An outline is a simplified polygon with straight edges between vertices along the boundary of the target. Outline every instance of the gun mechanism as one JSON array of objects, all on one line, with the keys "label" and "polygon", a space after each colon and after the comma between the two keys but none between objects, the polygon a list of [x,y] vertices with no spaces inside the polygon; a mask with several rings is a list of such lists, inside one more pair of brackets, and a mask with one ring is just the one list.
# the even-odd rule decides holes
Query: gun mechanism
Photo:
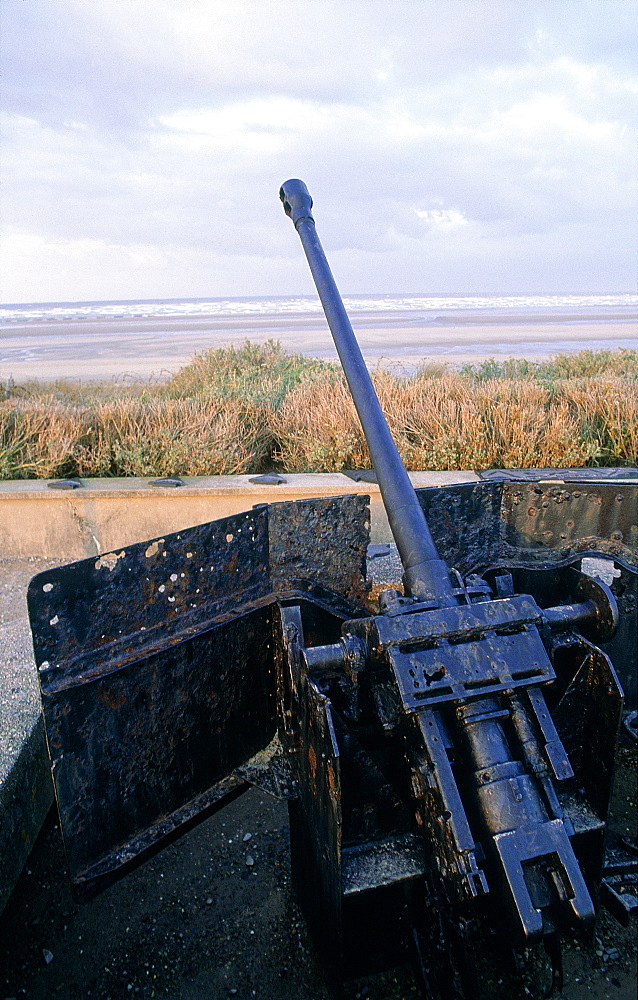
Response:
[{"label": "gun mechanism", "polygon": [[[403,586],[383,588],[376,605],[369,600],[365,562],[368,534],[367,498],[359,495],[272,505],[38,575],[30,586],[29,603],[55,787],[75,894],[85,899],[254,783],[289,801],[294,886],[322,956],[338,976],[390,963],[411,949],[430,995],[444,992],[454,976],[452,955],[467,952],[473,926],[485,922],[514,948],[557,937],[594,921],[623,692],[611,659],[622,661],[627,677],[635,676],[637,552],[617,539],[635,534],[636,487],[624,487],[628,502],[614,500],[615,484],[598,484],[597,524],[592,525],[592,505],[576,491],[554,509],[553,530],[532,536],[511,497],[527,490],[546,508],[561,489],[550,485],[493,482],[415,492],[395,448],[318,240],[309,194],[300,180],[283,185],[281,199],[299,231],[361,419],[403,568]],[[595,557],[616,568],[612,586],[578,568],[583,559]]]}]

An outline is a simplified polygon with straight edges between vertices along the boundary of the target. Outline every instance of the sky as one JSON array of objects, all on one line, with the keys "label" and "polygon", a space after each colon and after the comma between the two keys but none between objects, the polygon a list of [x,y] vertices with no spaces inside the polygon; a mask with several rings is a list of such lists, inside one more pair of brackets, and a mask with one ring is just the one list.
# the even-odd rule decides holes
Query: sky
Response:
[{"label": "sky", "polygon": [[313,288],[299,241],[279,202],[278,188],[289,177],[304,178],[314,199],[317,229],[342,293],[616,293],[637,291],[638,175],[638,4],[631,0],[170,0],[2,0],[0,24],[2,219],[0,299],[4,302],[312,294]]}]

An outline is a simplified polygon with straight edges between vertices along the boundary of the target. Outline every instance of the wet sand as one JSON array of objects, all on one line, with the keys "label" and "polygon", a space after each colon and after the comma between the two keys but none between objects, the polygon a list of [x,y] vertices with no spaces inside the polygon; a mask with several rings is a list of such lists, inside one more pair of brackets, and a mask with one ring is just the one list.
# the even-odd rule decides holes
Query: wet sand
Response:
[{"label": "wet sand", "polygon": [[[187,363],[195,352],[241,343],[247,339],[260,344],[270,339],[279,340],[286,350],[332,360],[337,355],[324,317],[304,314],[272,317],[177,317],[59,321],[43,323],[7,324],[0,331],[0,380],[20,382],[32,379],[48,381],[60,378],[78,378],[83,380],[164,378]],[[602,321],[589,315],[572,318],[567,322],[556,317],[492,318],[487,322],[466,318],[456,322],[424,320],[411,313],[352,314],[351,318],[366,362],[373,368],[380,363],[410,370],[429,362],[444,362],[456,366],[489,358],[525,357],[538,362],[555,354],[580,350],[624,347],[638,350],[638,317],[610,317]]]}]

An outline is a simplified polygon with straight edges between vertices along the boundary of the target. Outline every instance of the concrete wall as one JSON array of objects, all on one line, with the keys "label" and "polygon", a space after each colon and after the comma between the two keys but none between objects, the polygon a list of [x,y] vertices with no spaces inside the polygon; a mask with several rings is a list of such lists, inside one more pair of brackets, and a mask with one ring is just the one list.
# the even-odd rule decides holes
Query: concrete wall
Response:
[{"label": "concrete wall", "polygon": [[[3,558],[16,559],[34,557],[59,559],[61,563],[93,556],[133,543],[250,509],[253,505],[348,493],[369,494],[371,499],[371,533],[373,542],[391,541],[390,534],[378,487],[374,484],[356,483],[340,473],[319,475],[285,474],[285,483],[275,486],[252,484],[248,475],[204,478],[186,478],[184,486],[176,488],[154,487],[139,479],[88,479],[76,490],[51,490],[45,481],[11,481],[0,483],[0,552]],[[478,480],[474,473],[441,472],[410,474],[415,487]]]}]

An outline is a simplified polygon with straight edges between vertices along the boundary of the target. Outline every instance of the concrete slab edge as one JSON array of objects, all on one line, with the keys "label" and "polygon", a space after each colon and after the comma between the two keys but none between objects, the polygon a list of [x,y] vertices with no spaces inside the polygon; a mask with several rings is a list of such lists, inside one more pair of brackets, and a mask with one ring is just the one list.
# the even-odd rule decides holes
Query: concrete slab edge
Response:
[{"label": "concrete slab edge", "polygon": [[21,874],[47,814],[53,802],[53,788],[46,744],[43,719],[40,713],[35,715],[22,735],[22,743],[5,780],[0,783],[0,913],[8,901],[17,881]]}]

